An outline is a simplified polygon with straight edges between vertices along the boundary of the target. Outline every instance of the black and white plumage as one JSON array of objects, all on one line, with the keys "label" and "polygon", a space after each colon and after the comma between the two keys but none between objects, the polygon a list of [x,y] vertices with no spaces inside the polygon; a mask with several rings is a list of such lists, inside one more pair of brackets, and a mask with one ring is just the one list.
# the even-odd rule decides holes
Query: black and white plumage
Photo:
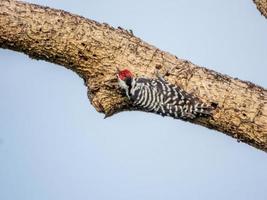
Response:
[{"label": "black and white plumage", "polygon": [[179,87],[175,85],[169,83],[161,77],[156,79],[142,78],[135,78],[129,70],[126,69],[118,72],[118,81],[120,86],[125,92],[127,96],[132,103],[134,107],[140,110],[157,113],[163,116],[170,116],[176,118],[180,118],[184,120],[193,119],[197,117],[203,116],[207,116],[211,115],[212,107],[202,102],[196,97],[186,92]]}]

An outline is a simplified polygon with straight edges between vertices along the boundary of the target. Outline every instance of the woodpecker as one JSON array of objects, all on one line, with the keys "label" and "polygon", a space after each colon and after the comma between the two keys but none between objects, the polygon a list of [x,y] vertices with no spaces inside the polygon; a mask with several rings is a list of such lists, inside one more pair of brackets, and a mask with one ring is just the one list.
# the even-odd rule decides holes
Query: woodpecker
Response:
[{"label": "woodpecker", "polygon": [[168,116],[185,120],[185,121],[194,119],[197,117],[202,117],[211,116],[211,112],[214,108],[204,103],[198,98],[192,94],[188,93],[178,86],[172,84],[167,82],[163,77],[159,76],[155,79],[136,77],[133,76],[132,72],[126,69],[117,72],[118,83],[121,89],[122,89],[134,108],[142,111],[151,112],[159,114],[163,116]]}]

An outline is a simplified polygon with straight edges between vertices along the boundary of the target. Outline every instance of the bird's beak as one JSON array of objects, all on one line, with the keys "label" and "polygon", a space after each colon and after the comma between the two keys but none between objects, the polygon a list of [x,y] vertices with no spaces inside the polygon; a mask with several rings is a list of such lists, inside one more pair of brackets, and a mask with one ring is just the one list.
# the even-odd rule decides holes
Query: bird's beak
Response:
[{"label": "bird's beak", "polygon": [[117,66],[116,69],[118,74],[120,71],[120,70]]}]

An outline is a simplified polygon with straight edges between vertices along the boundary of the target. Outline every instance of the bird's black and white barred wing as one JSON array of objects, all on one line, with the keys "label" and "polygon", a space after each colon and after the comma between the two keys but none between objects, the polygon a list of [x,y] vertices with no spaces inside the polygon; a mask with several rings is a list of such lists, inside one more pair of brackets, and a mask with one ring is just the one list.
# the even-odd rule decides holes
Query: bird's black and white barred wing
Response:
[{"label": "bird's black and white barred wing", "polygon": [[151,79],[141,78],[135,78],[132,82],[132,86],[130,91],[131,97],[130,97],[134,105],[135,106],[140,108],[144,110],[152,111],[155,110],[160,101],[159,94],[156,88]]},{"label": "bird's black and white barred wing", "polygon": [[198,98],[192,94],[186,92],[181,88],[175,85],[169,83],[162,78],[158,78],[160,79],[156,79],[156,81],[159,87],[158,88],[162,90],[158,92],[165,94],[164,95],[164,102],[162,108],[162,113],[164,113],[175,118],[192,119],[199,116],[205,116],[210,115],[213,108],[204,103]]},{"label": "bird's black and white barred wing", "polygon": [[175,85],[169,83],[162,78],[154,79],[136,78],[133,82],[131,90],[131,99],[134,105],[140,109],[145,111],[154,112],[160,114],[164,116],[171,116],[175,118],[189,119],[193,119],[198,116],[209,115],[212,108],[203,103],[197,98],[191,94],[187,93],[179,87]]}]

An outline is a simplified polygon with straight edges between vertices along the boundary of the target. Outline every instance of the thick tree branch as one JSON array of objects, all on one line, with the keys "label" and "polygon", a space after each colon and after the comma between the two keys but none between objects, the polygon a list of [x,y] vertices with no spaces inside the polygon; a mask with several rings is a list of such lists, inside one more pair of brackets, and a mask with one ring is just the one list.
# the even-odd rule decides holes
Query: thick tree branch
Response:
[{"label": "thick tree branch", "polygon": [[185,91],[193,93],[205,102],[217,106],[212,117],[198,119],[192,122],[220,131],[262,150],[267,151],[267,90],[248,82],[242,81],[195,65],[188,61],[180,59],[172,55],[144,42],[126,30],[113,28],[106,24],[102,24],[62,11],[36,5],[9,0],[1,0],[0,5],[0,47],[22,52],[33,58],[46,60],[63,66],[74,71],[83,78],[88,89],[89,98],[94,107],[100,112],[110,115],[119,111],[131,109],[125,97],[121,95],[116,84],[116,67],[123,68],[128,68],[138,76],[155,77],[155,68],[163,72],[174,67],[167,80],[182,87]]},{"label": "thick tree branch", "polygon": [[254,0],[252,1],[256,4],[257,8],[263,16],[265,16],[266,19],[267,17],[267,0]]}]

